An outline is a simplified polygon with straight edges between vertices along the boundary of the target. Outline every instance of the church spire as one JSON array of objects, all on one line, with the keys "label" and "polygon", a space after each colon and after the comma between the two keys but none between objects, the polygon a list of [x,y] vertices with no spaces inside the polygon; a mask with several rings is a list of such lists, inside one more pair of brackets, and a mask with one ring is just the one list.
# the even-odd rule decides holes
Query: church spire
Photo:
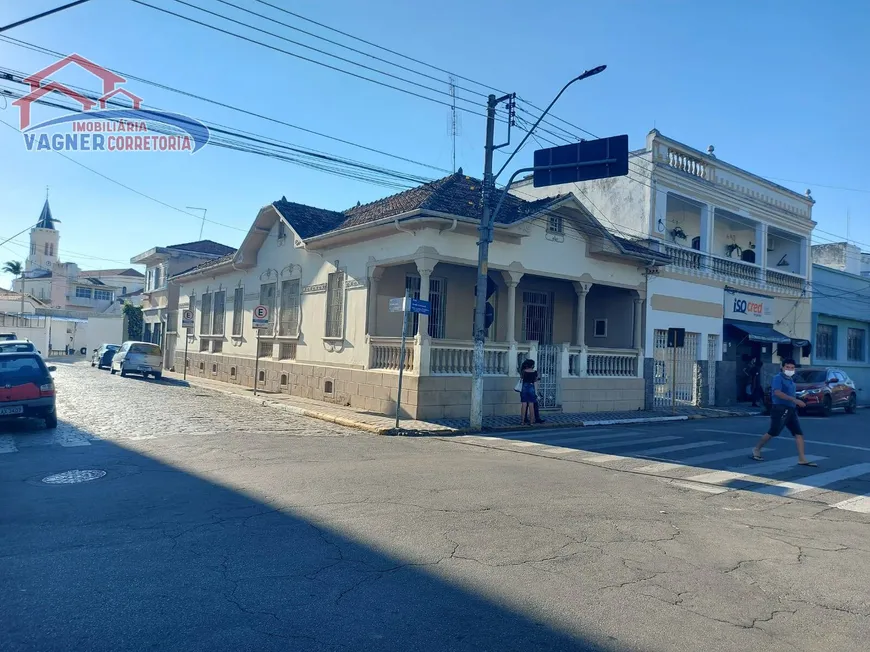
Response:
[{"label": "church spire", "polygon": [[55,230],[55,221],[52,216],[47,196],[38,221],[36,225],[36,228],[50,229]]}]

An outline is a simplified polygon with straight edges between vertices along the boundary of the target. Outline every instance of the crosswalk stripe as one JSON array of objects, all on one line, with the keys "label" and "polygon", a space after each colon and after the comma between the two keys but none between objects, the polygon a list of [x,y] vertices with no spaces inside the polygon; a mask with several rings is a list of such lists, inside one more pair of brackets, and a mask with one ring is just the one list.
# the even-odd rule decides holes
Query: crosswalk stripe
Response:
[{"label": "crosswalk stripe", "polygon": [[[621,438],[641,434],[637,431],[622,431],[615,433],[611,430],[592,430],[591,433],[578,434],[568,438],[563,437],[564,441],[570,441],[579,440]],[[567,433],[561,432],[548,431],[550,432],[514,433],[504,435],[501,439],[512,440],[520,440],[545,439],[556,436],[564,435]],[[593,433],[602,433],[606,434],[590,434]]]},{"label": "crosswalk stripe", "polygon": [[[685,478],[686,480],[711,484],[721,484],[729,481],[762,474],[767,474],[785,471],[797,465],[798,457],[794,456],[787,458],[729,468],[729,470],[706,473]],[[825,459],[825,457],[808,455],[806,459],[810,461],[817,461]]]},{"label": "crosswalk stripe", "polygon": [[745,448],[741,448],[683,459],[678,462],[659,462],[638,468],[633,470],[640,472],[647,473],[662,473],[683,467],[690,467],[696,465],[725,460],[737,457],[744,457],[747,453]]},{"label": "crosswalk stripe", "polygon": [[804,478],[801,482],[785,481],[774,484],[768,484],[751,490],[757,493],[789,497],[813,489],[823,487],[838,481],[856,477],[870,473],[870,463],[860,463],[817,474]]},{"label": "crosswalk stripe", "polygon": [[676,436],[661,436],[637,439],[629,441],[611,441],[600,444],[593,442],[585,444],[590,448],[601,450],[605,450],[643,444],[647,444],[678,440],[683,438]]},{"label": "crosswalk stripe", "polygon": [[[674,452],[699,448],[721,444],[724,442],[718,441],[702,441],[685,444],[656,448],[634,452],[629,457],[635,458],[645,456],[652,456],[661,455]],[[619,455],[604,455],[595,455],[584,458],[584,461],[596,463],[603,463],[625,459],[625,456]]]},{"label": "crosswalk stripe", "polygon": [[[829,442],[817,440],[810,441],[804,437],[805,442],[807,446],[820,445],[855,450],[866,451],[870,452],[870,447],[866,447]],[[734,431],[711,429],[696,429],[695,432],[703,432],[738,435],[754,437],[759,440],[762,435],[738,431]]]},{"label": "crosswalk stripe", "polygon": [[570,443],[582,443],[602,441],[607,441],[620,439],[624,439],[636,436],[641,433],[635,432],[621,432],[623,433],[618,433],[603,435],[566,438],[562,438],[549,441],[543,443],[558,445]]},{"label": "crosswalk stripe", "polygon": [[866,495],[856,496],[831,505],[833,508],[862,513],[870,513],[870,494],[864,494]]},{"label": "crosswalk stripe", "polygon": [[19,452],[15,444],[14,438],[10,436],[0,436],[0,454],[12,453]]}]

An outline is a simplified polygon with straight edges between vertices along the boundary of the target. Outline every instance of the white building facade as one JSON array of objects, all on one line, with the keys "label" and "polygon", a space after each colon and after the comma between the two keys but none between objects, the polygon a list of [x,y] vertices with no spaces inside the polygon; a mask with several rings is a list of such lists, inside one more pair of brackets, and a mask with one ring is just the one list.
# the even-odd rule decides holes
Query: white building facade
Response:
[{"label": "white building facade", "polygon": [[[461,173],[342,213],[280,200],[261,209],[238,252],[170,278],[179,288],[179,315],[186,307],[195,310],[195,327],[187,334],[188,353],[176,346],[176,370],[187,364],[189,374],[391,414],[395,414],[403,316],[390,310],[390,300],[406,295],[431,302],[431,315],[409,319],[402,415],[420,419],[466,419],[470,412],[473,313],[481,182]],[[521,361],[533,358],[543,378],[538,388],[542,409],[571,412],[640,410],[644,405],[643,350],[646,271],[667,263],[668,256],[609,234],[574,195],[532,203],[507,197],[490,251],[492,321],[486,346],[484,415],[517,415],[520,401],[514,389]],[[269,307],[270,323],[259,335],[252,328],[252,310],[259,304]],[[259,353],[259,374],[254,377],[255,359]]]},{"label": "white building facade", "polygon": [[[810,305],[812,210],[814,202],[809,193],[803,196],[716,158],[711,147],[706,154],[671,139],[654,130],[647,137],[645,149],[631,153],[629,176],[536,189],[529,178],[514,185],[512,192],[526,199],[573,191],[597,209],[596,215],[607,227],[671,256],[672,263],[648,275],[645,321],[645,362],[648,387],[647,407],[678,405],[727,405],[747,399],[745,370],[754,356],[767,364],[766,375],[786,356],[809,362],[812,318]],[[667,328],[686,329],[686,346],[675,353],[667,348]]]}]

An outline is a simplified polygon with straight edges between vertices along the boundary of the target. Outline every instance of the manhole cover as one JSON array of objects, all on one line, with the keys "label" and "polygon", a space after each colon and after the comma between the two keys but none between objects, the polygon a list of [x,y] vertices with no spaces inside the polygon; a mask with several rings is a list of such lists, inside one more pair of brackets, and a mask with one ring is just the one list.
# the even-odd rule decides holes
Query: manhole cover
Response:
[{"label": "manhole cover", "polygon": [[106,472],[101,470],[72,470],[48,476],[42,479],[42,483],[53,484],[67,484],[87,482],[98,479],[106,475]]}]

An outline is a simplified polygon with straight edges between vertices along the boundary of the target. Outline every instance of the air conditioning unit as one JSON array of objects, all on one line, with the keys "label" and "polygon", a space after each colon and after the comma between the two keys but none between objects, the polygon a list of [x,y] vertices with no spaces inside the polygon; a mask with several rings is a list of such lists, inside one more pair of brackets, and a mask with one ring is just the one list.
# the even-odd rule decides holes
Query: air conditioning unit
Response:
[{"label": "air conditioning unit", "polygon": [[775,238],[768,235],[767,240],[767,251],[770,252],[775,251],[776,242]]}]

